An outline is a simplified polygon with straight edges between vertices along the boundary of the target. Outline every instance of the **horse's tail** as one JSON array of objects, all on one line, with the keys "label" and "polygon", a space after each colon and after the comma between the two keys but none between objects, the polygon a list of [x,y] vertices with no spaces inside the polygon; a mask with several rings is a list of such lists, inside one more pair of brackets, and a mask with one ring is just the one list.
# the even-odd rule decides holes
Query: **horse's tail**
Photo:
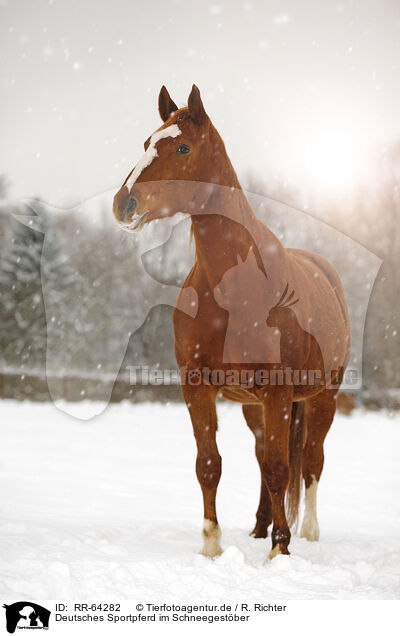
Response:
[{"label": "horse's tail", "polygon": [[289,482],[286,497],[286,509],[287,519],[289,527],[293,526],[297,521],[301,492],[302,462],[302,454],[305,436],[304,415],[304,402],[293,402],[292,407],[289,438]]}]

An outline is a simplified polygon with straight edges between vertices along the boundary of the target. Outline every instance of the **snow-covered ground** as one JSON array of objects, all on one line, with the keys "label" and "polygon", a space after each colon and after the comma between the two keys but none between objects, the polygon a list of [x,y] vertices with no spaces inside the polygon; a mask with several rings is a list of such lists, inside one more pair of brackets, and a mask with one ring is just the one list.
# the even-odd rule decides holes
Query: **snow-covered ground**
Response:
[{"label": "snow-covered ground", "polygon": [[256,540],[247,535],[253,524],[259,493],[259,475],[253,448],[253,439],[245,424],[239,407],[225,403],[219,406],[220,424],[218,439],[224,465],[218,496],[218,509],[225,553],[213,562],[198,554],[201,544],[202,502],[194,471],[195,446],[187,411],[182,405],[128,404],[111,405],[99,418],[86,422],[75,420],[50,405],[0,401],[1,440],[0,457],[0,503],[1,569],[0,596],[5,599],[26,598],[102,598],[119,600],[131,598],[189,599],[391,599],[399,597],[400,549],[399,475],[400,416],[358,411],[350,418],[337,416],[326,442],[326,462],[319,493],[320,543],[309,543],[295,535],[291,542],[291,557],[280,556],[266,563],[270,540]]}]

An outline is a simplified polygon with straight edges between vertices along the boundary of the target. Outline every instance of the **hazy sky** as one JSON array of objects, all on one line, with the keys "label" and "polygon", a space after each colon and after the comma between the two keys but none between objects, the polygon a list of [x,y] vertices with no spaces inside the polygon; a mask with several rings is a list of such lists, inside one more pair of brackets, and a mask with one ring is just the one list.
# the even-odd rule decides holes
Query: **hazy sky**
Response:
[{"label": "hazy sky", "polygon": [[179,106],[185,103],[193,81],[199,86],[207,110],[224,139],[235,168],[242,173],[252,169],[261,176],[276,171],[300,177],[307,144],[329,131],[332,136],[349,136],[358,148],[400,136],[400,0],[288,0],[199,2],[190,0],[151,1],[123,0],[0,0],[0,107],[1,111],[0,148],[0,172],[6,173],[12,183],[12,196],[37,196],[63,206],[119,186],[143,152],[143,142],[160,124],[156,103],[160,87],[164,83]]}]

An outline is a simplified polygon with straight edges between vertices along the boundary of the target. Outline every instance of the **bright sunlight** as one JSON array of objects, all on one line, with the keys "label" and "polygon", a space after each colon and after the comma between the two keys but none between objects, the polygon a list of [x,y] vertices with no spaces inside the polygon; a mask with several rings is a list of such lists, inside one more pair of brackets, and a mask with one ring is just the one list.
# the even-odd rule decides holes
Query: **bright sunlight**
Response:
[{"label": "bright sunlight", "polygon": [[365,176],[366,169],[367,141],[367,131],[361,131],[358,125],[351,126],[339,121],[330,120],[316,124],[303,132],[296,148],[296,158],[300,170],[307,180],[320,190],[343,190],[352,186]]}]

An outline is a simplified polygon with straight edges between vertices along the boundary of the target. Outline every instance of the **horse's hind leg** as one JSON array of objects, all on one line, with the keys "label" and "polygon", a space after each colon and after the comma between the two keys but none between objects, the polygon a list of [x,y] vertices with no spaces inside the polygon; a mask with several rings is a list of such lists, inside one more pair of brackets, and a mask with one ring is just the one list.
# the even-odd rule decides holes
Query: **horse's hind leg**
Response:
[{"label": "horse's hind leg", "polygon": [[264,394],[264,455],[262,464],[263,478],[268,488],[271,499],[271,505],[273,521],[272,535],[272,549],[268,558],[272,558],[278,554],[289,554],[288,547],[291,535],[286,517],[285,504],[285,495],[289,481],[289,454],[290,416],[292,408],[293,386],[279,386],[270,390]]},{"label": "horse's hind leg", "polygon": [[319,537],[319,527],[317,517],[317,493],[318,483],[322,472],[324,460],[323,444],[334,417],[336,406],[337,389],[327,389],[305,401],[305,422],[307,434],[305,446],[303,452],[302,469],[305,486],[305,513],[300,535],[311,541],[317,541]]},{"label": "horse's hind leg", "polygon": [[253,404],[243,404],[243,413],[247,424],[254,435],[255,439],[255,450],[258,463],[260,467],[261,479],[261,488],[259,505],[256,515],[256,524],[251,534],[257,538],[264,538],[268,536],[268,527],[272,522],[271,501],[267,486],[264,481],[262,473],[262,464],[264,453],[264,414],[263,405]]},{"label": "horse's hind leg", "polygon": [[209,557],[214,557],[221,554],[220,539],[221,534],[216,515],[216,495],[221,473],[221,460],[216,441],[217,422],[216,405],[216,393],[212,387],[183,385],[182,392],[190,414],[197,446],[196,473],[202,490],[204,506],[203,543],[202,555]]}]

